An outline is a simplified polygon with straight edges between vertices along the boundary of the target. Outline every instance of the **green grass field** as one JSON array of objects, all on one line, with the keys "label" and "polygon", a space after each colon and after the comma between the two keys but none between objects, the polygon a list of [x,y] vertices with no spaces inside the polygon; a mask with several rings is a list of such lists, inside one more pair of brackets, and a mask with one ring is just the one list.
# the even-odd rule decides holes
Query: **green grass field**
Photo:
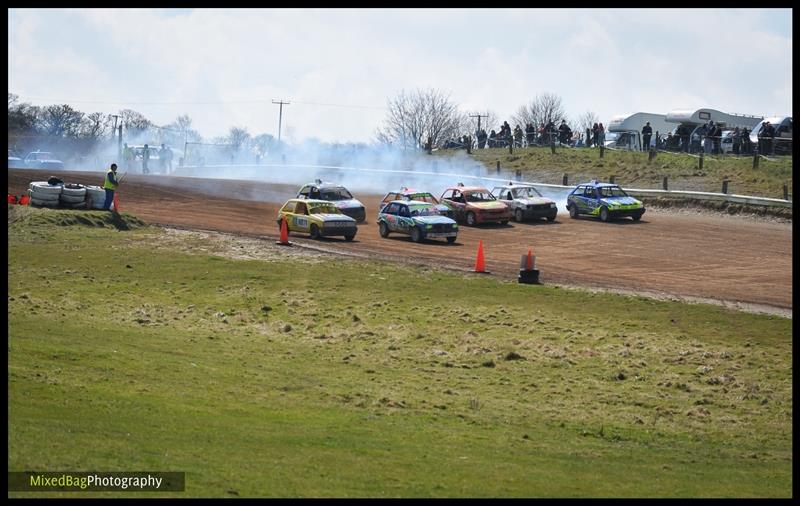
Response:
[{"label": "green grass field", "polygon": [[[732,312],[723,308],[520,284],[498,278],[301,253],[287,253],[265,240],[263,250],[276,252],[265,260],[235,260],[236,242],[211,240],[190,234],[166,242],[164,230],[146,226],[127,214],[112,224],[108,213],[39,210],[9,206],[8,470],[71,471],[186,471],[186,491],[167,496],[416,497],[791,497],[792,478],[792,321],[786,318]],[[75,497],[77,493],[38,494]]]},{"label": "green grass field", "polygon": [[[552,154],[549,147],[534,147],[514,150],[510,155],[507,148],[496,148],[472,151],[472,157],[485,166],[489,175],[495,173],[498,160],[503,173],[515,174],[516,170],[521,170],[525,180],[561,185],[563,174],[568,174],[568,184],[573,185],[595,178],[606,181],[613,175],[618,184],[631,187],[661,189],[664,176],[668,176],[669,189],[715,192],[721,192],[723,179],[731,180],[728,187],[730,193],[783,199],[783,184],[788,185],[790,199],[792,190],[792,156],[786,156],[761,159],[757,170],[752,169],[752,157],[710,156],[704,159],[703,170],[699,169],[699,158],[687,155],[660,151],[656,158],[648,164],[648,153],[611,150],[605,150],[604,158],[600,158],[598,149],[580,148],[557,148],[556,154]],[[455,151],[436,151],[433,156],[451,157]]]}]

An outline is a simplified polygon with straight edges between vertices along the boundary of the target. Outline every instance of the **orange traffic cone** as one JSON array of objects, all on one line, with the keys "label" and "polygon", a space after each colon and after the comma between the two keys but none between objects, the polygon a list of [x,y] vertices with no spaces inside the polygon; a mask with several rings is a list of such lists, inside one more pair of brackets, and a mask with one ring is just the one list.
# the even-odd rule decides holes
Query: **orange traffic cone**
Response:
[{"label": "orange traffic cone", "polygon": [[474,271],[480,273],[485,273],[485,263],[483,247],[482,240],[479,243],[477,253],[476,261]]},{"label": "orange traffic cone", "polygon": [[535,257],[532,253],[532,249],[529,249],[527,255],[521,255],[519,276],[518,281],[519,283],[530,284],[539,284],[539,271],[535,269]]},{"label": "orange traffic cone", "polygon": [[113,199],[113,204],[114,212],[116,213],[120,213],[119,200],[118,195],[115,191]]},{"label": "orange traffic cone", "polygon": [[280,240],[276,242],[276,244],[283,245],[291,245],[288,239],[288,226],[285,217],[281,216],[280,236]]},{"label": "orange traffic cone", "polygon": [[22,195],[19,200],[18,203],[20,205],[29,205],[29,203],[30,199],[28,195]]}]

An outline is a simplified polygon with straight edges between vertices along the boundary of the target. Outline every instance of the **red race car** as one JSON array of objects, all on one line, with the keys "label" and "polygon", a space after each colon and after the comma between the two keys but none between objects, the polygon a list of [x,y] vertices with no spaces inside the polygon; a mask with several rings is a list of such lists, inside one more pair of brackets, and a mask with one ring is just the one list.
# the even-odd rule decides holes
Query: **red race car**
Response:
[{"label": "red race car", "polygon": [[506,204],[496,199],[486,188],[477,186],[465,186],[460,182],[457,186],[446,189],[442,195],[440,201],[451,209],[453,219],[465,223],[470,226],[487,222],[497,222],[501,224],[507,224],[511,218],[511,212]]}]

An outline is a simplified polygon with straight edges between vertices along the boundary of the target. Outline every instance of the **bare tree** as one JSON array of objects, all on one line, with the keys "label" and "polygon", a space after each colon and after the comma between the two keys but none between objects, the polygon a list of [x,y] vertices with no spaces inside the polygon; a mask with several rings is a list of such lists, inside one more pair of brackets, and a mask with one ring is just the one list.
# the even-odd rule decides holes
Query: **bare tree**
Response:
[{"label": "bare tree", "polygon": [[139,112],[128,109],[124,109],[120,111],[121,121],[127,132],[129,137],[134,138],[146,133],[154,126],[152,122]]},{"label": "bare tree", "polygon": [[529,104],[521,106],[511,118],[516,122],[523,125],[531,122],[534,126],[539,127],[542,123],[546,124],[551,121],[556,126],[560,123],[562,119],[566,119],[566,115],[561,97],[552,93],[544,93],[535,97]]},{"label": "bare tree", "polygon": [[599,118],[593,111],[587,111],[580,115],[579,115],[574,124],[576,130],[582,133],[585,133],[587,129],[591,130],[594,124],[599,122]]},{"label": "bare tree", "polygon": [[251,142],[254,149],[256,153],[260,156],[265,156],[273,147],[276,141],[275,137],[270,134],[260,134],[253,137]]},{"label": "bare tree", "polygon": [[80,125],[79,137],[87,140],[93,142],[100,140],[106,136],[110,132],[109,127],[109,117],[99,112],[95,112],[84,117]]},{"label": "bare tree", "polygon": [[78,132],[85,113],[78,111],[66,104],[48,106],[43,109],[39,117],[39,123],[42,131],[49,136],[58,137],[77,137]]},{"label": "bare tree", "polygon": [[387,144],[396,145],[405,149],[422,149],[430,139],[432,146],[441,145],[445,140],[458,136],[464,123],[463,114],[459,113],[457,105],[451,101],[448,93],[434,89],[418,89],[408,93],[402,91],[394,98],[388,100],[388,112],[383,127],[378,129],[377,136],[378,141]]}]

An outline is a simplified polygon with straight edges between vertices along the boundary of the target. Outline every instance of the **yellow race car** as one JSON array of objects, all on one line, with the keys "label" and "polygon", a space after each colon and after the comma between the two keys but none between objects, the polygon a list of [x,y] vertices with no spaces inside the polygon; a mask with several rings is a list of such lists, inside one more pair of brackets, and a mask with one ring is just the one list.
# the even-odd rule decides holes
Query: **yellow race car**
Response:
[{"label": "yellow race car", "polygon": [[356,220],[343,214],[331,201],[295,198],[288,200],[278,212],[277,223],[280,230],[282,218],[286,219],[288,231],[309,233],[312,239],[318,239],[325,236],[343,236],[348,241],[352,241],[357,232]]}]

